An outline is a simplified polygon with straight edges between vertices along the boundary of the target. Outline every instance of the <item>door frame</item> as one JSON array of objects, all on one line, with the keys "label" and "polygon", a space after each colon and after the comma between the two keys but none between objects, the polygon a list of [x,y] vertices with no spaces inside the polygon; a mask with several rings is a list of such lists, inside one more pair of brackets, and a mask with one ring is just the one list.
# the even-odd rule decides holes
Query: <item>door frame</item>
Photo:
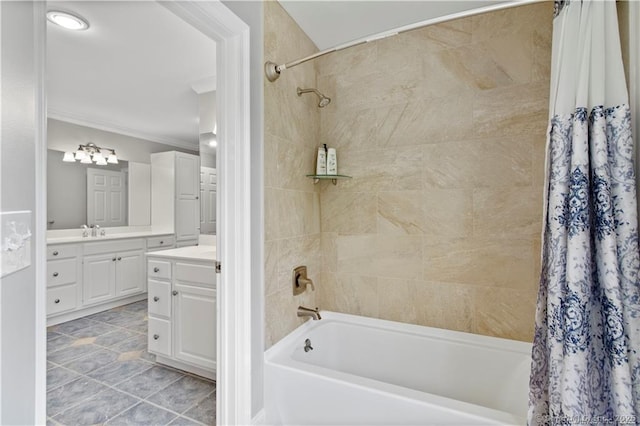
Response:
[{"label": "door frame", "polygon": [[[251,257],[250,88],[250,27],[218,0],[190,1],[163,1],[159,3],[216,42],[217,62],[218,138],[219,142],[216,167],[219,181],[217,211],[217,235],[218,259],[222,265],[222,273],[218,275],[217,296],[218,319],[217,372],[217,424],[251,424],[251,359],[252,348],[251,335]],[[46,421],[46,230],[46,133],[46,104],[44,75],[46,52],[46,22],[44,18],[45,2],[34,1],[35,42],[37,91],[35,100],[36,116],[36,195],[36,227],[41,230],[36,245],[37,284],[36,289],[36,422],[43,425]]]}]

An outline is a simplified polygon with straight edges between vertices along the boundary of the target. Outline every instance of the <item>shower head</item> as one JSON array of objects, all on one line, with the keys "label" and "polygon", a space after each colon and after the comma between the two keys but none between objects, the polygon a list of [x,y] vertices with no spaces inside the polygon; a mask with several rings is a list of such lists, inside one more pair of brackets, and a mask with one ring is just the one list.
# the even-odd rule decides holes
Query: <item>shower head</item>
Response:
[{"label": "shower head", "polygon": [[326,106],[331,102],[330,98],[324,95],[316,89],[312,88],[306,89],[302,89],[298,87],[297,92],[298,96],[300,96],[304,93],[314,93],[318,96],[320,100],[318,104],[318,107],[322,108]]}]

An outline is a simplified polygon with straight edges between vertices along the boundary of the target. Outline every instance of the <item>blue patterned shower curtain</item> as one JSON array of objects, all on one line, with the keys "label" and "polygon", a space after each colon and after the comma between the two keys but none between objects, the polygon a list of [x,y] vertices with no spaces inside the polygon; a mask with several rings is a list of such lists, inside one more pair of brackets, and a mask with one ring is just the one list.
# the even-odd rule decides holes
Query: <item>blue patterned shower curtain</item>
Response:
[{"label": "blue patterned shower curtain", "polygon": [[615,1],[595,0],[556,1],[553,34],[550,114],[547,150],[547,174],[542,269],[533,348],[528,421],[530,425],[640,424],[640,299],[638,229],[636,203],[636,188],[629,106],[621,55]]}]

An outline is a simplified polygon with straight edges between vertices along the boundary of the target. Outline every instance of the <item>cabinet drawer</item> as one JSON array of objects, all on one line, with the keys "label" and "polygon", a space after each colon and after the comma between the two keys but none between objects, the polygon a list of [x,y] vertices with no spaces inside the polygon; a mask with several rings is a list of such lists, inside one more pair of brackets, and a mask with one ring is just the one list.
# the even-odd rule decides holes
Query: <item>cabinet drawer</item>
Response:
[{"label": "cabinet drawer", "polygon": [[72,284],[63,286],[47,289],[47,315],[51,315],[75,309],[77,305],[77,284]]},{"label": "cabinet drawer", "polygon": [[146,242],[145,239],[123,239],[119,240],[96,242],[88,242],[84,243],[84,255],[90,255],[110,253],[115,253],[125,251],[140,250],[144,250],[146,246]]},{"label": "cabinet drawer", "polygon": [[77,259],[71,258],[72,259],[52,260],[47,262],[47,286],[58,286],[58,285],[75,283],[77,280]]},{"label": "cabinet drawer", "polygon": [[148,277],[150,278],[171,279],[171,263],[168,261],[152,260],[148,260],[148,265],[147,269]]},{"label": "cabinet drawer", "polygon": [[148,350],[151,352],[169,356],[171,355],[171,335],[170,333],[171,325],[170,321],[162,319],[150,317],[148,320]]},{"label": "cabinet drawer", "polygon": [[175,241],[174,235],[168,235],[166,236],[152,237],[147,239],[147,249],[173,248]]},{"label": "cabinet drawer", "polygon": [[61,259],[74,257],[78,256],[79,252],[79,247],[76,245],[51,245],[47,247],[47,260]]},{"label": "cabinet drawer", "polygon": [[170,317],[171,309],[171,283],[162,281],[148,280],[148,310],[149,314],[167,317]]},{"label": "cabinet drawer", "polygon": [[175,266],[176,268],[176,281],[186,281],[186,282],[202,284],[209,286],[215,286],[216,276],[214,266],[203,265],[177,262]]}]

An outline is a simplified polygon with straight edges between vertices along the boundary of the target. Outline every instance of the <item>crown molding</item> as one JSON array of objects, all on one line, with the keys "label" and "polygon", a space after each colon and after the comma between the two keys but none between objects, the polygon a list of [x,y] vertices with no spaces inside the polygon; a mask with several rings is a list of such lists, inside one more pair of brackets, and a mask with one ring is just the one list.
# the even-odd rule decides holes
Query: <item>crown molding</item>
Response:
[{"label": "crown molding", "polygon": [[96,120],[76,114],[50,108],[47,111],[47,118],[53,119],[69,123],[97,129],[158,143],[177,147],[197,152],[199,151],[199,144],[193,144],[185,141],[172,138],[163,137],[143,132],[113,123]]}]

